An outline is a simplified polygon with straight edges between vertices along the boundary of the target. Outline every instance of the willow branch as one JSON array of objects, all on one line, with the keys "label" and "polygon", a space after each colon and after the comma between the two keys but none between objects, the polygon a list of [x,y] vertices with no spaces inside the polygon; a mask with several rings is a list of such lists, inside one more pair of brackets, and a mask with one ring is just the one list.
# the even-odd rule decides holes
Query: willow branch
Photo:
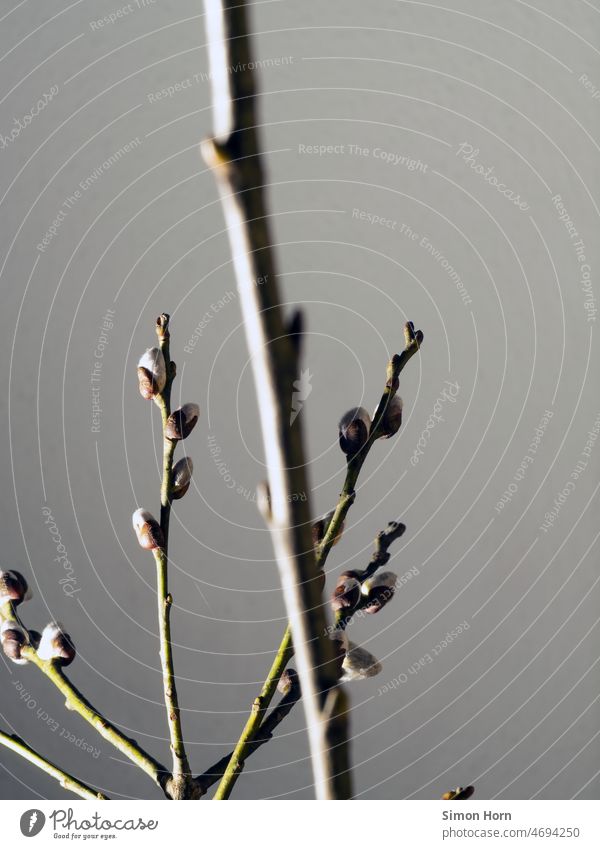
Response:
[{"label": "willow branch", "polygon": [[205,0],[215,137],[203,142],[202,151],[216,178],[221,197],[239,293],[258,402],[270,493],[269,525],[295,647],[299,676],[303,693],[315,787],[317,798],[345,798],[351,796],[345,695],[337,683],[331,642],[326,635],[326,621],[311,535],[311,518],[308,498],[302,500],[292,495],[308,493],[300,416],[290,427],[291,393],[298,370],[298,352],[296,340],[284,322],[271,248],[271,241],[263,191],[264,180],[256,129],[255,94],[245,4],[239,0]]},{"label": "willow branch", "polygon": [[[361,572],[356,573],[356,578],[361,584],[388,562],[391,556],[388,549],[393,542],[404,534],[406,527],[402,522],[393,521],[389,523],[386,529],[379,532],[375,539],[375,546],[367,567]],[[368,604],[368,597],[362,597],[358,606],[352,610],[341,609],[336,612],[335,621],[336,630],[343,631],[350,623],[355,613]]]},{"label": "willow branch", "polygon": [[[353,457],[349,463],[344,486],[335,511],[325,536],[317,551],[317,566],[321,572],[324,568],[328,555],[355,497],[355,487],[363,464],[369,451],[380,432],[379,429],[385,409],[396,392],[400,373],[408,361],[418,350],[423,340],[423,335],[421,331],[414,332],[414,327],[410,321],[405,327],[405,349],[402,354],[394,356],[388,365],[386,385],[375,414],[369,439],[361,452]],[[399,522],[390,522],[386,529],[379,532],[375,540],[375,548],[368,565],[358,579],[362,582],[390,560],[389,546],[404,533],[406,526]],[[276,656],[281,658],[282,650],[286,651],[286,664],[295,652],[289,641],[289,625]],[[336,627],[346,627],[348,614],[341,620],[344,615],[342,610],[336,620]],[[283,671],[283,667],[277,671],[279,675]],[[272,669],[270,676],[274,674]]]},{"label": "willow branch", "polygon": [[58,781],[62,787],[85,799],[100,800],[107,800],[106,796],[83,783],[57,766],[34,750],[24,741],[16,735],[9,735],[0,730],[0,745],[8,748]]},{"label": "willow branch", "polygon": [[66,708],[77,713],[94,728],[100,735],[151,777],[155,784],[167,794],[165,789],[168,773],[165,767],[143,750],[135,740],[127,737],[98,711],[91,704],[69,680],[57,661],[41,659],[34,647],[33,632],[30,632],[24,624],[15,605],[9,603],[0,608],[0,622],[4,620],[15,621],[24,629],[28,642],[21,650],[21,657],[32,663],[54,684],[64,697]]},{"label": "willow branch", "polygon": [[362,582],[371,576],[380,568],[388,563],[390,558],[389,548],[392,543],[404,534],[406,527],[403,523],[394,521],[389,523],[386,529],[379,532],[375,539],[375,546],[368,565],[358,578]]},{"label": "willow branch", "polygon": [[[348,464],[346,479],[335,511],[325,536],[317,551],[317,565],[319,570],[323,571],[329,553],[355,497],[355,488],[362,466],[371,447],[380,434],[380,426],[386,407],[397,391],[399,376],[405,365],[418,350],[423,340],[423,335],[420,330],[415,333],[413,324],[409,322],[405,327],[405,348],[402,354],[394,356],[388,365],[386,385],[375,414],[369,439],[361,452],[353,457]],[[399,522],[392,522],[376,536],[375,549],[366,568],[358,579],[363,582],[378,569],[389,561],[388,547],[405,532],[405,525]],[[274,672],[280,675],[294,653],[288,626],[283,636],[274,667],[265,683],[265,688]],[[336,629],[343,630],[350,622],[354,612],[338,611],[335,623]],[[252,712],[238,745],[245,744],[252,738],[248,734],[249,726],[253,734],[257,721],[257,716]],[[277,658],[281,658],[285,650],[285,663],[281,668],[277,668]]]},{"label": "willow branch", "polygon": [[333,517],[322,540],[317,549],[316,559],[318,567],[322,569],[332,546],[339,533],[355,497],[355,488],[362,467],[373,444],[381,435],[380,428],[386,408],[397,392],[400,373],[408,362],[420,348],[423,340],[423,332],[414,330],[413,322],[407,322],[404,329],[405,347],[402,353],[394,355],[388,365],[386,385],[374,415],[369,436],[363,447],[348,460],[346,476]]},{"label": "willow branch", "polygon": [[[221,771],[222,778],[214,798],[220,800],[229,798],[246,759],[250,753],[258,730],[264,731],[263,719],[272,699],[282,674],[293,653],[290,627],[288,626],[280,645],[267,678],[260,694],[254,701],[249,717],[236,746],[233,752],[223,760],[227,762],[226,768]],[[217,770],[217,776],[212,783],[220,778]],[[216,773],[213,768],[211,774]]]},{"label": "willow branch", "polygon": [[[214,798],[221,799],[229,798],[246,759],[254,750],[255,735],[260,731],[262,743],[271,738],[267,734],[267,720],[262,722],[280,678],[294,653],[290,628],[288,624],[270,671],[260,695],[256,698],[249,717],[235,750],[198,778],[204,792],[221,777],[221,782]],[[366,568],[355,576],[361,583],[374,574],[378,569],[387,564],[390,558],[389,548],[393,542],[404,534],[406,527],[403,523],[394,521],[389,523],[385,530],[380,531],[375,538],[374,550]],[[335,630],[344,630],[351,621],[354,614],[360,607],[349,612],[344,610],[338,611],[335,618]]]},{"label": "willow branch", "polygon": [[94,708],[91,704],[69,680],[57,662],[41,660],[32,646],[27,646],[22,649],[22,657],[33,663],[54,684],[64,697],[67,709],[74,711],[90,724],[105,740],[113,745],[125,756],[141,769],[164,791],[168,773],[162,765],[148,754],[132,739],[127,737]]},{"label": "willow branch", "polygon": [[[288,670],[290,678],[290,688],[277,705],[264,719],[259,729],[255,729],[251,740],[247,739],[243,749],[239,749],[239,744],[234,751],[220,760],[196,779],[204,794],[218,779],[225,778],[234,763],[235,769],[235,780],[240,775],[245,765],[246,759],[265,743],[272,739],[274,731],[290,712],[300,697],[300,686],[294,670]],[[230,795],[217,795],[216,793],[214,799],[228,799]],[[232,781],[231,787],[236,782]],[[266,716],[263,711],[262,716]]]},{"label": "willow branch", "polygon": [[162,668],[164,697],[169,730],[173,764],[173,782],[170,782],[170,792],[177,798],[185,794],[185,788],[190,777],[190,768],[184,744],[175,678],[171,634],[170,617],[172,598],[168,588],[168,551],[173,459],[177,440],[167,438],[165,432],[171,411],[170,401],[172,384],[176,370],[175,365],[170,359],[170,345],[169,316],[163,313],[157,320],[157,332],[159,345],[164,357],[166,368],[166,382],[163,390],[155,399],[161,411],[163,434],[163,468],[162,473],[160,523],[164,539],[164,546],[153,550],[157,574],[157,598],[161,664]]}]

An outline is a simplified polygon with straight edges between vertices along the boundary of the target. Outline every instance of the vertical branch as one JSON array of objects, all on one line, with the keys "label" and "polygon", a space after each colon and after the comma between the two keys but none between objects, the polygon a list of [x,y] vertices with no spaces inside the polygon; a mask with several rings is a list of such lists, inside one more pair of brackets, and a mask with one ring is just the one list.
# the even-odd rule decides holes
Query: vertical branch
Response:
[{"label": "vertical branch", "polygon": [[157,332],[159,345],[164,357],[166,369],[166,382],[162,391],[155,399],[161,412],[163,435],[163,473],[161,487],[161,499],[160,524],[164,539],[163,546],[153,550],[157,572],[157,594],[160,652],[163,677],[164,696],[169,730],[173,764],[173,778],[169,783],[169,791],[175,799],[185,797],[191,774],[184,744],[175,678],[172,648],[170,618],[172,599],[168,589],[168,549],[173,459],[177,440],[167,438],[165,430],[171,412],[170,401],[172,382],[175,376],[175,364],[170,361],[170,347],[169,316],[163,313],[157,320]]},{"label": "vertical branch", "polygon": [[309,501],[291,496],[308,493],[300,416],[291,428],[289,421],[292,386],[298,367],[297,348],[284,322],[276,278],[263,187],[264,180],[256,129],[254,78],[251,63],[246,11],[244,0],[205,0],[205,16],[208,36],[215,137],[202,143],[204,158],[215,174],[221,197],[233,260],[258,402],[270,491],[268,520],[293,637],[307,723],[316,794],[318,798],[347,798],[351,793],[347,738],[347,707],[344,693],[337,683],[331,641],[327,638],[326,623],[313,547]]}]

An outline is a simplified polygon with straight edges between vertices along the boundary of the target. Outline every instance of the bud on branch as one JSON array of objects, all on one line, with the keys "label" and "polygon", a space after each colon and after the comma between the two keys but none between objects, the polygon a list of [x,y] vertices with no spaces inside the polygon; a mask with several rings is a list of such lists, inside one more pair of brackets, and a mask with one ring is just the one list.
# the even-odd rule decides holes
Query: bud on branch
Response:
[{"label": "bud on branch", "polygon": [[0,608],[7,604],[11,604],[17,606],[23,602],[28,600],[33,596],[26,580],[22,574],[15,570],[9,570],[7,571],[0,571]]},{"label": "bud on branch", "polygon": [[198,421],[199,413],[199,408],[197,404],[193,403],[187,403],[171,414],[168,418],[165,430],[165,436],[170,439],[175,440],[181,440],[186,438],[191,432]]},{"label": "bud on branch", "polygon": [[161,393],[165,387],[166,383],[166,363],[162,352],[158,347],[147,349],[139,360],[137,369],[139,388],[140,393],[144,399],[151,400]]},{"label": "bud on branch", "polygon": [[188,490],[190,485],[193,472],[193,463],[191,457],[183,457],[174,466],[172,472],[172,478],[171,495],[173,499],[177,500],[182,498]]},{"label": "bud on branch", "polygon": [[152,550],[164,547],[164,538],[163,533],[159,524],[149,511],[139,508],[133,513],[132,522],[138,541],[141,547],[147,550]]},{"label": "bud on branch", "polygon": [[20,624],[13,620],[5,620],[0,627],[0,641],[4,654],[14,662],[21,665],[25,665],[28,662],[26,658],[22,658],[21,651],[28,641],[26,632]]},{"label": "bud on branch", "polygon": [[59,623],[50,623],[43,630],[37,652],[39,659],[47,661],[54,661],[63,666],[67,666],[74,660],[76,653],[72,640]]},{"label": "bud on branch", "polygon": [[360,451],[366,443],[368,439],[371,426],[371,419],[368,413],[364,407],[356,407],[346,412],[338,424],[339,436],[339,443],[342,450],[349,459]]}]

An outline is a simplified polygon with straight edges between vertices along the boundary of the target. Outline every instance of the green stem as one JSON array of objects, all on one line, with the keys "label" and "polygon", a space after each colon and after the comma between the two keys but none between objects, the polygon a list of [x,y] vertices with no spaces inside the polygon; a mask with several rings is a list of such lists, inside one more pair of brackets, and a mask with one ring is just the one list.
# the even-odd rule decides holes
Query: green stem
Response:
[{"label": "green stem", "polygon": [[173,757],[173,776],[179,778],[190,776],[190,769],[183,740],[179,706],[175,680],[170,625],[170,611],[172,603],[172,597],[168,591],[167,576],[167,558],[165,552],[161,549],[155,549],[154,553],[157,572],[157,590],[160,645],[160,657],[162,666],[164,695]]},{"label": "green stem", "polygon": [[252,742],[261,726],[263,719],[275,692],[279,680],[293,654],[291,629],[288,625],[266,680],[259,696],[255,699],[248,719],[236,746],[229,759],[228,763],[214,797],[217,800],[229,799],[234,786],[242,770],[244,763],[250,752]]},{"label": "green stem", "polygon": [[[291,629],[288,623],[273,663],[260,695],[255,699],[248,719],[230,759],[214,798],[220,800],[229,798],[250,749],[251,743],[257,732],[275,691],[278,680],[294,653],[291,635]],[[334,515],[327,530],[324,540],[317,552],[316,560],[318,569],[322,570],[336,534],[330,532],[333,526],[339,529],[354,499],[354,485],[366,454],[359,460],[358,454],[349,465],[345,483]]]},{"label": "green stem", "polygon": [[[175,678],[171,636],[170,613],[173,600],[168,588],[168,547],[171,504],[172,470],[176,441],[163,436],[163,470],[161,486],[161,500],[160,523],[164,539],[164,548],[154,550],[157,574],[157,595],[160,653],[163,678],[164,699],[166,708],[173,762],[173,779],[170,789],[178,798],[183,794],[191,774],[184,744]],[[171,412],[170,405],[171,386],[175,373],[175,364],[170,361],[170,347],[169,316],[163,313],[157,321],[157,331],[159,344],[165,360],[167,377],[165,387],[156,400],[161,412],[163,435]]]},{"label": "green stem", "polygon": [[107,800],[106,796],[81,782],[71,775],[67,773],[35,751],[17,735],[8,735],[0,730],[0,744],[16,753],[58,781],[62,787],[85,799],[100,800]]},{"label": "green stem", "polygon": [[69,680],[56,662],[41,660],[32,646],[27,646],[22,649],[21,655],[38,667],[57,688],[65,698],[66,708],[74,711],[94,727],[100,735],[114,746],[152,778],[155,783],[164,791],[168,775],[165,767],[141,749],[135,741],[127,737],[95,709],[90,703]]},{"label": "green stem", "polygon": [[[316,551],[316,564],[319,571],[323,570],[329,553],[352,504],[355,498],[355,488],[361,469],[374,442],[380,435],[380,425],[387,406],[397,392],[399,375],[412,356],[419,350],[423,337],[421,331],[415,332],[412,322],[408,322],[404,327],[405,349],[401,354],[393,357],[387,366],[386,385],[375,413],[368,440],[359,452],[349,459],[344,483],[334,513],[323,539]],[[248,755],[251,751],[251,744],[260,726],[273,695],[278,680],[294,653],[290,628],[288,624],[270,671],[260,695],[254,701],[250,715],[230,759],[214,799],[228,799]],[[396,527],[394,533],[386,540],[388,544],[404,532]],[[381,545],[381,540],[378,536],[377,545]]]},{"label": "green stem", "polygon": [[[268,716],[264,717],[259,729],[260,737],[255,736],[259,731],[255,729],[253,738],[247,741],[244,749],[230,754],[221,759],[204,773],[196,778],[196,782],[204,795],[211,786],[224,777],[234,758],[237,763],[237,769],[231,788],[244,767],[246,759],[261,746],[273,737],[274,730],[287,716],[300,697],[300,689],[295,670],[287,670],[292,676],[290,689]],[[215,799],[229,798],[229,794],[219,796],[215,795]],[[286,666],[287,660],[281,666]],[[272,698],[272,691],[268,699]],[[264,716],[264,709],[261,714]]]}]

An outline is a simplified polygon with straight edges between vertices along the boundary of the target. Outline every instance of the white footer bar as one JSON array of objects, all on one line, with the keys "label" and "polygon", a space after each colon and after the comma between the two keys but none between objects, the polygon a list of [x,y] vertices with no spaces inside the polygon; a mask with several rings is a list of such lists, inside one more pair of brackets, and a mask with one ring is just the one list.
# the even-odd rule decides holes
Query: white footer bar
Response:
[{"label": "white footer bar", "polygon": [[177,803],[150,801],[71,802],[35,801],[0,801],[3,849],[26,845],[32,847],[61,846],[70,843],[170,849],[174,846],[236,847],[264,849],[274,846],[283,849],[318,849],[343,845],[392,848],[479,846],[483,839],[491,847],[554,847],[558,849],[598,849],[600,845],[600,804],[595,801],[470,801],[360,801],[338,802],[286,801],[242,801],[219,804],[206,801]]}]

